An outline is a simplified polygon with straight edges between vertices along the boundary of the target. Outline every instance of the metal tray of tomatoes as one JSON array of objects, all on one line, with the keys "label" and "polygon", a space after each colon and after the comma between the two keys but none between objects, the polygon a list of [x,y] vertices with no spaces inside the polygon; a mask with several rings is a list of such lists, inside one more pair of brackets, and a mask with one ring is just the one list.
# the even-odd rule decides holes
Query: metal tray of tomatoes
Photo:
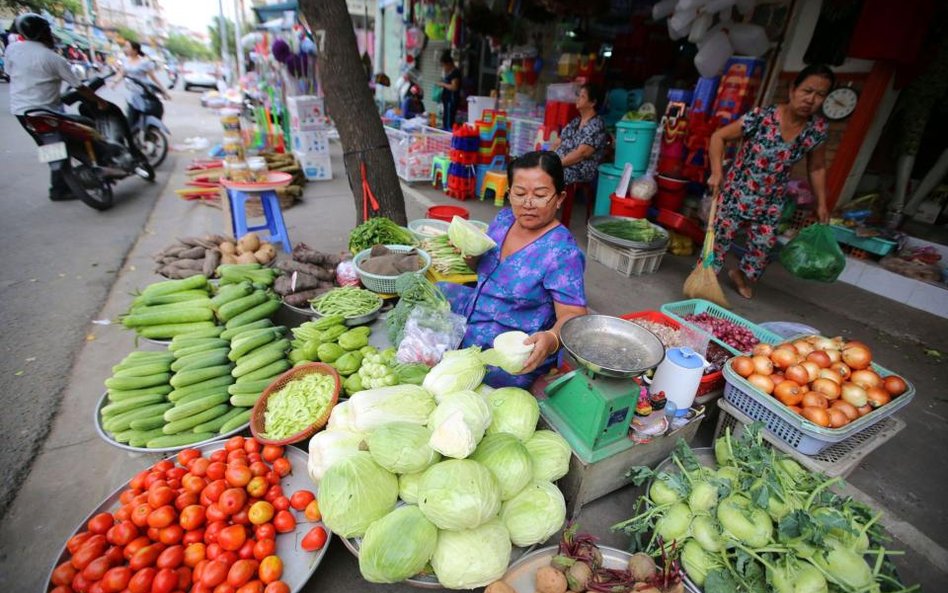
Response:
[{"label": "metal tray of tomatoes", "polygon": [[[281,580],[289,586],[291,593],[298,593],[312,576],[324,558],[332,538],[332,531],[320,521],[314,523],[306,522],[302,513],[290,510],[298,520],[296,529],[290,533],[278,534],[276,540],[277,545],[276,552],[283,562],[283,573]],[[310,490],[318,496],[318,489],[309,477],[307,469],[308,454],[300,449],[291,446],[284,449],[285,455],[290,461],[294,471],[283,477],[280,484],[287,496],[300,489]],[[92,517],[103,512],[114,512],[120,508],[120,495],[128,486],[129,482],[125,482],[105,499],[83,519],[69,535],[66,540],[86,529],[86,525]],[[301,547],[301,541],[308,531],[317,526],[321,526],[326,530],[327,538],[322,548],[314,552],[304,551]],[[53,571],[58,566],[69,559],[70,555],[64,542],[47,577],[47,586],[51,589]],[[204,457],[224,447],[223,441],[190,447],[200,451]],[[177,463],[173,455],[166,457]]]},{"label": "metal tray of tomatoes", "polygon": [[113,446],[127,451],[139,453],[171,453],[179,451],[186,448],[196,448],[216,442],[239,434],[249,427],[249,421],[246,423],[226,433],[216,435],[210,439],[201,442],[173,447],[159,448],[134,447],[114,440],[102,426],[100,410],[109,403],[107,390],[100,398],[94,410],[94,423],[95,429],[99,437],[109,444]]}]

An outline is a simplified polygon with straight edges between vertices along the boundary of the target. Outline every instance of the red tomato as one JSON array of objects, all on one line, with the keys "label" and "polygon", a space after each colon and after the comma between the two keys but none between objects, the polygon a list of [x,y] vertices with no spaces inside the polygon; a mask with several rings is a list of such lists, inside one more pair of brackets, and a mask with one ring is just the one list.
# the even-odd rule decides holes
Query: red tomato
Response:
[{"label": "red tomato", "polygon": [[241,559],[253,559],[254,555],[253,551],[256,543],[256,539],[248,538],[238,552],[238,557]]},{"label": "red tomato", "polygon": [[145,479],[149,474],[149,470],[142,470],[133,477],[129,484],[129,488],[135,490],[141,491],[145,487],[144,484]]},{"label": "red tomato", "polygon": [[187,531],[182,539],[182,545],[188,545],[194,543],[204,542],[205,532],[204,528],[199,528],[193,530]]},{"label": "red tomato", "polygon": [[304,511],[307,505],[315,499],[315,494],[308,490],[302,489],[293,493],[293,494],[290,498],[290,504],[292,508],[298,511]]},{"label": "red tomato", "polygon": [[158,557],[163,550],[165,546],[159,543],[155,543],[144,547],[139,550],[133,555],[129,561],[129,566],[136,571],[142,568],[155,565]]},{"label": "red tomato", "polygon": [[93,534],[87,531],[83,531],[71,537],[67,542],[66,547],[70,554],[73,554],[79,550],[82,546]]},{"label": "red tomato", "polygon": [[206,508],[197,504],[193,504],[182,509],[179,518],[179,525],[187,531],[191,531],[201,526],[206,521]]},{"label": "red tomato", "polygon": [[285,476],[291,473],[292,469],[292,466],[290,461],[284,457],[280,457],[272,463],[273,469],[275,471],[281,476]]},{"label": "red tomato", "polygon": [[236,593],[236,589],[230,585],[226,581],[214,587],[214,588],[212,593]]},{"label": "red tomato", "polygon": [[226,580],[229,570],[228,566],[223,562],[215,560],[207,564],[204,569],[201,579],[201,583],[206,586],[214,587]]},{"label": "red tomato", "polygon": [[226,521],[216,521],[207,525],[205,529],[205,536],[204,541],[209,544],[217,542],[218,535],[221,530],[227,526]]},{"label": "red tomato", "polygon": [[221,461],[221,462],[226,460],[227,451],[224,449],[220,449],[215,451],[211,454],[209,458],[212,462],[217,461]]},{"label": "red tomato", "polygon": [[184,467],[187,467],[190,462],[196,459],[201,457],[201,453],[199,450],[191,448],[187,448],[180,451],[177,455],[177,459],[179,464]]},{"label": "red tomato", "polygon": [[158,570],[153,581],[152,586],[151,593],[172,593],[176,588],[178,584],[178,575],[176,571],[170,568],[163,568]]},{"label": "red tomato", "polygon": [[149,490],[148,495],[148,503],[153,509],[157,509],[163,506],[171,504],[176,497],[176,493],[170,487],[164,486]]},{"label": "red tomato", "polygon": [[194,475],[199,477],[203,477],[207,472],[211,463],[211,461],[205,458],[197,458],[188,466],[189,472]]},{"label": "red tomato", "polygon": [[264,500],[253,503],[248,512],[249,521],[254,525],[261,525],[268,522],[273,518],[275,509],[272,504]]},{"label": "red tomato", "polygon": [[75,576],[79,572],[69,561],[65,561],[56,567],[53,571],[51,578],[52,584],[69,586]]},{"label": "red tomato", "polygon": [[174,468],[174,463],[169,459],[163,459],[155,464],[152,469],[154,471],[165,472],[170,469]]},{"label": "red tomato", "polygon": [[280,496],[271,501],[271,502],[277,511],[287,511],[290,507],[290,500],[285,496]]},{"label": "red tomato", "polygon": [[166,471],[165,475],[167,480],[177,479],[180,480],[184,475],[188,473],[187,469],[183,467],[174,467]]},{"label": "red tomato", "polygon": [[244,585],[239,588],[235,593],[263,593],[265,586],[261,581],[256,579]]},{"label": "red tomato", "polygon": [[150,593],[153,581],[157,571],[155,568],[150,567],[146,567],[135,572],[128,584],[129,593]]},{"label": "red tomato", "polygon": [[109,543],[118,546],[125,546],[138,536],[138,529],[130,520],[126,520],[114,525],[107,531],[106,538]]},{"label": "red tomato", "polygon": [[87,593],[89,589],[93,583],[83,577],[81,573],[78,573],[74,578],[71,584],[73,590],[79,593]]},{"label": "red tomato", "polygon": [[193,568],[202,560],[206,558],[206,545],[201,542],[188,544],[184,551],[184,557],[183,561],[185,566]]},{"label": "red tomato", "polygon": [[158,528],[166,527],[172,524],[177,518],[177,516],[173,506],[167,504],[154,510],[148,515],[147,520],[149,527]]},{"label": "red tomato", "polygon": [[105,574],[102,579],[102,587],[108,593],[120,593],[127,587],[134,572],[127,566],[110,568]]},{"label": "red tomato", "polygon": [[259,540],[260,539],[275,539],[276,535],[276,530],[272,523],[266,523],[259,525],[255,526],[254,531],[254,537]]},{"label": "red tomato", "polygon": [[195,586],[199,585],[203,575],[203,571],[210,562],[209,558],[198,562],[198,564],[193,568],[192,575],[192,580]]},{"label": "red tomato", "polygon": [[123,551],[123,555],[128,561],[142,548],[151,544],[151,540],[146,536],[140,536],[128,544]]},{"label": "red tomato", "polygon": [[120,565],[124,563],[123,551],[122,547],[118,546],[112,546],[105,552],[104,556],[109,562],[109,566],[116,566]]},{"label": "red tomato", "polygon": [[241,487],[234,487],[228,489],[222,493],[217,503],[221,510],[227,515],[232,515],[240,511],[247,502],[247,492]]},{"label": "red tomato", "polygon": [[262,455],[257,450],[252,452],[248,452],[247,457],[248,462],[251,464],[262,461]]},{"label": "red tomato", "polygon": [[267,472],[266,477],[268,482],[272,485],[279,485],[282,479],[280,475],[277,471],[271,469],[271,470]]},{"label": "red tomato", "polygon": [[207,480],[203,477],[188,473],[181,478],[182,486],[186,492],[195,494],[195,495],[199,494],[207,484]]},{"label": "red tomato", "polygon": [[205,586],[199,582],[195,579],[189,592],[190,593],[213,593],[215,588]]},{"label": "red tomato", "polygon": [[202,493],[202,497],[206,493],[212,502],[216,502],[222,493],[229,488],[227,482],[222,479],[219,479],[209,483]]},{"label": "red tomato", "polygon": [[104,535],[114,524],[114,519],[111,513],[104,512],[96,515],[89,520],[87,524],[88,530],[94,534],[100,534]]},{"label": "red tomato", "polygon": [[249,468],[251,472],[254,477],[264,477],[264,481],[269,485],[266,481],[265,477],[267,473],[271,469],[262,461],[254,461],[250,463]]},{"label": "red tomato", "polygon": [[211,480],[216,480],[223,479],[225,474],[226,468],[226,464],[222,461],[215,461],[210,464],[207,469],[207,478]]},{"label": "red tomato", "polygon": [[208,522],[217,522],[226,520],[228,515],[224,511],[220,504],[216,503],[213,503],[207,507],[206,506],[205,515]]},{"label": "red tomato", "polygon": [[288,585],[282,581],[278,580],[270,583],[265,587],[264,593],[290,593],[290,589]]},{"label": "red tomato", "polygon": [[218,535],[218,542],[224,550],[233,551],[239,550],[243,545],[247,538],[246,530],[244,526],[240,525],[232,525],[222,529]]},{"label": "red tomato", "polygon": [[93,582],[101,580],[105,573],[111,566],[108,558],[103,555],[94,559],[83,568],[82,573],[83,577]]},{"label": "red tomato", "polygon": [[135,496],[141,493],[141,491],[132,488],[128,488],[121,493],[119,499],[120,503],[124,505],[129,504]]},{"label": "red tomato", "polygon": [[250,465],[247,462],[247,452],[242,448],[240,449],[232,450],[228,452],[226,459],[227,463],[230,464],[238,463],[241,461],[246,462],[242,465]]},{"label": "red tomato", "polygon": [[249,510],[249,504],[245,504],[241,509],[241,510],[231,516],[230,518],[233,523],[243,525],[248,525],[250,524],[248,512]]},{"label": "red tomato", "polygon": [[238,449],[243,450],[245,443],[245,437],[237,435],[239,436],[230,437],[225,443],[224,449],[229,452]]},{"label": "red tomato", "polygon": [[72,588],[68,585],[62,585],[52,588],[49,593],[73,593]]},{"label": "red tomato", "polygon": [[186,566],[182,566],[176,569],[178,577],[178,585],[177,589],[181,591],[186,591],[190,586],[192,582],[192,572],[190,568]]},{"label": "red tomato", "polygon": [[252,437],[248,437],[245,441],[244,446],[245,451],[249,454],[252,453],[258,453],[261,449],[261,445],[259,441]]},{"label": "red tomato", "polygon": [[152,511],[152,508],[146,503],[138,504],[133,510],[130,519],[138,527],[146,527],[148,523],[148,517]]},{"label": "red tomato", "polygon": [[274,485],[271,485],[264,496],[265,500],[272,503],[277,497],[283,496],[283,492],[282,487],[278,484]]},{"label": "red tomato", "polygon": [[73,554],[71,560],[72,566],[78,570],[82,570],[95,559],[103,555],[108,547],[108,543],[105,536],[97,534],[89,538],[85,543],[77,552]]},{"label": "red tomato", "polygon": [[184,535],[185,531],[180,525],[173,524],[159,530],[159,534],[158,541],[167,545],[173,545],[181,543]]},{"label": "red tomato", "polygon": [[134,507],[130,503],[122,506],[113,514],[116,521],[121,522],[121,521],[130,520],[132,511]]},{"label": "red tomato", "polygon": [[281,510],[276,513],[273,522],[278,533],[288,533],[295,530],[296,524],[295,517],[287,510]]},{"label": "red tomato", "polygon": [[215,560],[223,553],[223,549],[221,548],[220,544],[215,541],[215,542],[207,545],[206,555],[208,560]]},{"label": "red tomato", "polygon": [[159,541],[159,535],[160,529],[156,527],[148,527],[146,531],[146,535],[154,542]]},{"label": "red tomato", "polygon": [[322,526],[316,526],[309,530],[309,532],[305,535],[301,541],[301,548],[306,551],[310,552],[319,550],[323,548],[327,539],[327,534],[325,530]]},{"label": "red tomato", "polygon": [[260,563],[259,569],[258,571],[260,580],[266,584],[273,582],[281,578],[283,571],[283,564],[279,556],[271,555],[263,559]]},{"label": "red tomato", "polygon": [[233,587],[239,587],[247,583],[255,576],[258,568],[258,562],[255,560],[246,559],[244,560],[239,560],[230,567],[227,577],[227,583]]},{"label": "red tomato", "polygon": [[321,513],[319,507],[318,500],[312,500],[306,507],[304,511],[304,515],[306,519],[312,522],[316,522],[321,520]]},{"label": "red tomato", "polygon": [[230,486],[236,488],[242,488],[246,486],[252,477],[249,467],[240,465],[228,465],[225,471],[225,479]]},{"label": "red tomato", "polygon": [[246,487],[246,490],[251,497],[260,498],[264,497],[269,487],[269,483],[264,476],[256,475],[249,482]]},{"label": "red tomato", "polygon": [[91,584],[88,589],[87,593],[106,593],[104,589],[101,581],[96,581]]},{"label": "red tomato", "polygon": [[199,503],[199,493],[195,493],[184,491],[176,497],[174,504],[175,509],[179,511],[183,510],[185,507]]},{"label": "red tomato", "polygon": [[274,539],[260,539],[255,543],[253,553],[255,559],[260,561],[267,557],[276,554],[276,544]]},{"label": "red tomato", "polygon": [[232,551],[222,551],[215,560],[223,562],[229,567],[234,563],[240,559],[236,552]]},{"label": "red tomato", "polygon": [[168,484],[164,479],[164,473],[152,471],[146,476],[145,481],[145,490],[149,490],[155,487],[165,486]]},{"label": "red tomato", "polygon": [[272,445],[264,445],[262,451],[262,455],[264,460],[271,463],[277,459],[283,457],[284,450],[282,446]]},{"label": "red tomato", "polygon": [[161,552],[156,561],[156,565],[159,569],[164,568],[170,568],[175,569],[183,563],[184,559],[184,547],[180,545],[172,545]]}]

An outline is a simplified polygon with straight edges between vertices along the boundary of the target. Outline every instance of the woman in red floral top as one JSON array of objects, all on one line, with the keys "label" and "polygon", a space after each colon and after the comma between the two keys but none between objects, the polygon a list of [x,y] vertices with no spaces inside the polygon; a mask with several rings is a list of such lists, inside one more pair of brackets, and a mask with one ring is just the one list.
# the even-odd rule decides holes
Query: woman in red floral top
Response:
[{"label": "woman in red floral top", "polygon": [[[818,201],[818,217],[822,223],[827,221],[825,141],[827,137],[827,122],[819,113],[823,102],[836,81],[832,71],[827,66],[811,65],[801,71],[790,88],[789,102],[764,108],[756,108],[739,119],[717,130],[711,137],[709,149],[711,172],[708,185],[714,193],[722,196],[715,225],[716,242],[715,246],[716,268],[719,272],[735,235],[741,226],[747,225],[748,247],[737,268],[728,272],[738,291],[745,298],[752,298],[752,284],[758,280],[766,266],[769,254],[776,242],[776,231],[785,203],[785,190],[793,165],[805,155],[809,180]],[[731,167],[723,174],[723,157],[725,142],[741,138],[743,143]]]}]

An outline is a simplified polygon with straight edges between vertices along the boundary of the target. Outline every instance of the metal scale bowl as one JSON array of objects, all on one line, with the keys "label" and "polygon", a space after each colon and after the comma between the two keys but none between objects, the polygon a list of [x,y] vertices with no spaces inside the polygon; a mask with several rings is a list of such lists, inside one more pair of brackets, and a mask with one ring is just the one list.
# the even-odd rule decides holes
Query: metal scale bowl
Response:
[{"label": "metal scale bowl", "polygon": [[593,463],[626,449],[632,444],[627,435],[641,388],[633,379],[661,363],[666,352],[659,338],[640,325],[614,317],[602,315],[587,315],[569,319],[560,329],[560,340],[576,369],[551,382],[545,389],[547,399],[540,404],[545,418],[570,444],[579,457],[588,463]]}]

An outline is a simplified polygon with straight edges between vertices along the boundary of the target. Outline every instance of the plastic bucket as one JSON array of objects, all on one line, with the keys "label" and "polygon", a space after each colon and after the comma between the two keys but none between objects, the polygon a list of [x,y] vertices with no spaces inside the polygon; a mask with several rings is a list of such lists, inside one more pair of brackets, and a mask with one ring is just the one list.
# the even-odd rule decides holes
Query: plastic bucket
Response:
[{"label": "plastic bucket", "polygon": [[647,167],[657,126],[656,122],[636,121],[619,121],[616,126],[615,165],[621,169],[627,163],[631,163],[634,171],[644,171]]},{"label": "plastic bucket", "polygon": [[434,206],[428,209],[426,217],[447,222],[451,222],[454,216],[458,216],[466,220],[470,215],[468,210],[462,207],[447,205],[440,205],[438,206]]},{"label": "plastic bucket", "polygon": [[656,206],[661,209],[673,211],[679,211],[683,204],[687,190],[688,181],[683,179],[679,179],[662,175],[657,175],[657,182],[658,190],[656,196]]},{"label": "plastic bucket", "polygon": [[609,215],[611,207],[610,196],[614,193],[624,170],[608,163],[600,164],[598,169],[599,173],[597,185],[597,189],[594,207],[593,216],[604,216]]},{"label": "plastic bucket", "polygon": [[640,200],[633,198],[621,198],[613,194],[610,197],[611,206],[609,214],[613,216],[620,216],[636,218],[645,218],[650,204],[650,200]]}]

